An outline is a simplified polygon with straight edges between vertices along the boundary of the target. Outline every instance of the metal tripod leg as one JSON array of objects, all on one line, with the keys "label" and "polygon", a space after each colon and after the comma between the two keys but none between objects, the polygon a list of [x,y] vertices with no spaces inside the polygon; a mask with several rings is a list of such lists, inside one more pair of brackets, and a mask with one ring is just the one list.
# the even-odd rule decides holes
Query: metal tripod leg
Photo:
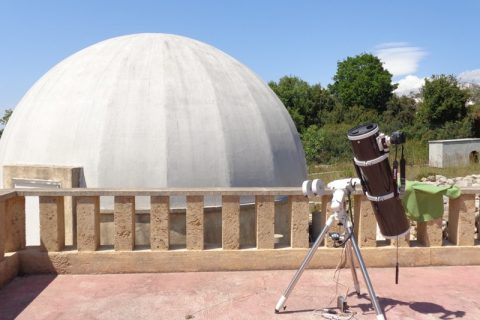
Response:
[{"label": "metal tripod leg", "polygon": [[303,273],[304,269],[306,268],[313,256],[316,252],[319,246],[322,241],[335,220],[335,215],[331,215],[328,219],[325,225],[320,234],[317,238],[311,249],[308,252],[301,265],[297,271],[283,294],[278,301],[275,308],[275,312],[278,313],[284,306],[286,301],[293,290],[297,282]]},{"label": "metal tripod leg", "polygon": [[350,241],[347,241],[346,246],[347,246],[346,250],[347,252],[351,270],[353,282],[354,282],[355,292],[356,290],[357,295],[360,295],[360,288],[357,274],[353,256],[353,251],[352,246]]},{"label": "metal tripod leg", "polygon": [[361,270],[366,285],[375,311],[377,320],[386,320],[382,309],[379,303],[372,284],[370,279],[363,259],[361,255],[360,250],[358,246],[354,237],[352,227],[347,227],[347,232],[352,235],[349,240],[353,249]]}]

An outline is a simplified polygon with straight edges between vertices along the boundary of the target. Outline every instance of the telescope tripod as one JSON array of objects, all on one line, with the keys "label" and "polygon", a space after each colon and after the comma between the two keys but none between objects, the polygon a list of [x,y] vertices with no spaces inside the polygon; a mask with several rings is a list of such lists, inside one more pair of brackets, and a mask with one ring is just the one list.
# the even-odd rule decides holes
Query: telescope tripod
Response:
[{"label": "telescope tripod", "polygon": [[347,252],[347,256],[350,261],[352,276],[356,293],[360,295],[360,288],[353,258],[354,253],[359,265],[375,311],[377,320],[384,320],[385,318],[383,311],[379,303],[372,284],[366,267],[359,248],[354,236],[353,226],[346,211],[343,207],[343,202],[345,193],[351,190],[339,189],[334,191],[332,203],[332,208],[335,212],[328,218],[324,227],[305,257],[301,265],[297,271],[283,294],[278,301],[275,308],[275,313],[277,313],[282,309],[286,308],[285,304],[288,298],[316,251],[335,221],[337,221],[345,228],[345,238],[344,242]]}]

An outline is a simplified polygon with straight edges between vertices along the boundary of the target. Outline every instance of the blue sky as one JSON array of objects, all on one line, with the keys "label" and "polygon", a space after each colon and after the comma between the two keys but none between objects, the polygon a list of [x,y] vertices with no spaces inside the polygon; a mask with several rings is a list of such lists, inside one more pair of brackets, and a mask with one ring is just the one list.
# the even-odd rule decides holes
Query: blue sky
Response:
[{"label": "blue sky", "polygon": [[480,11],[480,1],[411,1],[286,1],[280,0],[192,1],[132,1],[112,0],[52,1],[0,0],[0,111],[14,107],[34,82],[57,63],[79,50],[102,40],[120,35],[144,32],[158,32],[184,35],[210,44],[231,55],[249,67],[265,81],[276,80],[285,75],[296,75],[311,83],[319,83],[324,86],[331,82],[338,61],[364,52],[377,54],[394,75],[394,79],[407,89],[418,87],[424,77],[439,73],[461,75],[463,79],[480,83],[480,42],[478,18]]}]

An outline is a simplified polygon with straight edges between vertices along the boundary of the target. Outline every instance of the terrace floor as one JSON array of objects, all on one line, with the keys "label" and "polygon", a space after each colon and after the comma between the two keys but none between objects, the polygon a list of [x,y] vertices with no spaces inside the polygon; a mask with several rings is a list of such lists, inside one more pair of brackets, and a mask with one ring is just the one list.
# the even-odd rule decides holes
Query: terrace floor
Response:
[{"label": "terrace floor", "polygon": [[[341,270],[338,287],[333,280],[335,269],[306,270],[287,302],[288,309],[280,314],[274,314],[275,304],[293,275],[294,271],[264,271],[143,274],[79,275],[35,275],[18,277],[0,290],[0,319],[193,319],[324,319],[316,309],[336,306],[336,293],[345,294],[348,285],[350,294],[347,301],[351,311],[357,312],[352,319],[376,319],[366,292],[365,285],[361,279],[362,296],[358,297],[354,293],[349,268]],[[370,268],[369,273],[387,319],[480,319],[480,266],[400,268],[400,284],[394,285],[395,268]]]}]

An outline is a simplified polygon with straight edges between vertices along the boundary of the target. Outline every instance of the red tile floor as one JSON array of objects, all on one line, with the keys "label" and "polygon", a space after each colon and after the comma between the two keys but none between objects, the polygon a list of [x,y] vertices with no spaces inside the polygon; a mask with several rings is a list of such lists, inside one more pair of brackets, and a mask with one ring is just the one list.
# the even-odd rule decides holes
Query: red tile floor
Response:
[{"label": "red tile floor", "polygon": [[[274,313],[275,304],[292,278],[294,271],[201,272],[195,273],[133,274],[97,275],[37,275],[18,277],[0,290],[0,319],[196,319],[324,319],[317,309],[336,306],[336,295],[346,293],[349,286],[347,303],[355,315],[352,319],[376,319],[363,280],[359,280],[363,294],[359,298],[353,292],[353,285],[349,268],[341,270],[338,285],[333,281],[334,269],[306,270],[286,303],[287,309],[278,315]],[[394,284],[395,269],[391,268],[370,268],[369,273],[387,319],[480,319],[480,266],[401,268],[399,285]]]}]

